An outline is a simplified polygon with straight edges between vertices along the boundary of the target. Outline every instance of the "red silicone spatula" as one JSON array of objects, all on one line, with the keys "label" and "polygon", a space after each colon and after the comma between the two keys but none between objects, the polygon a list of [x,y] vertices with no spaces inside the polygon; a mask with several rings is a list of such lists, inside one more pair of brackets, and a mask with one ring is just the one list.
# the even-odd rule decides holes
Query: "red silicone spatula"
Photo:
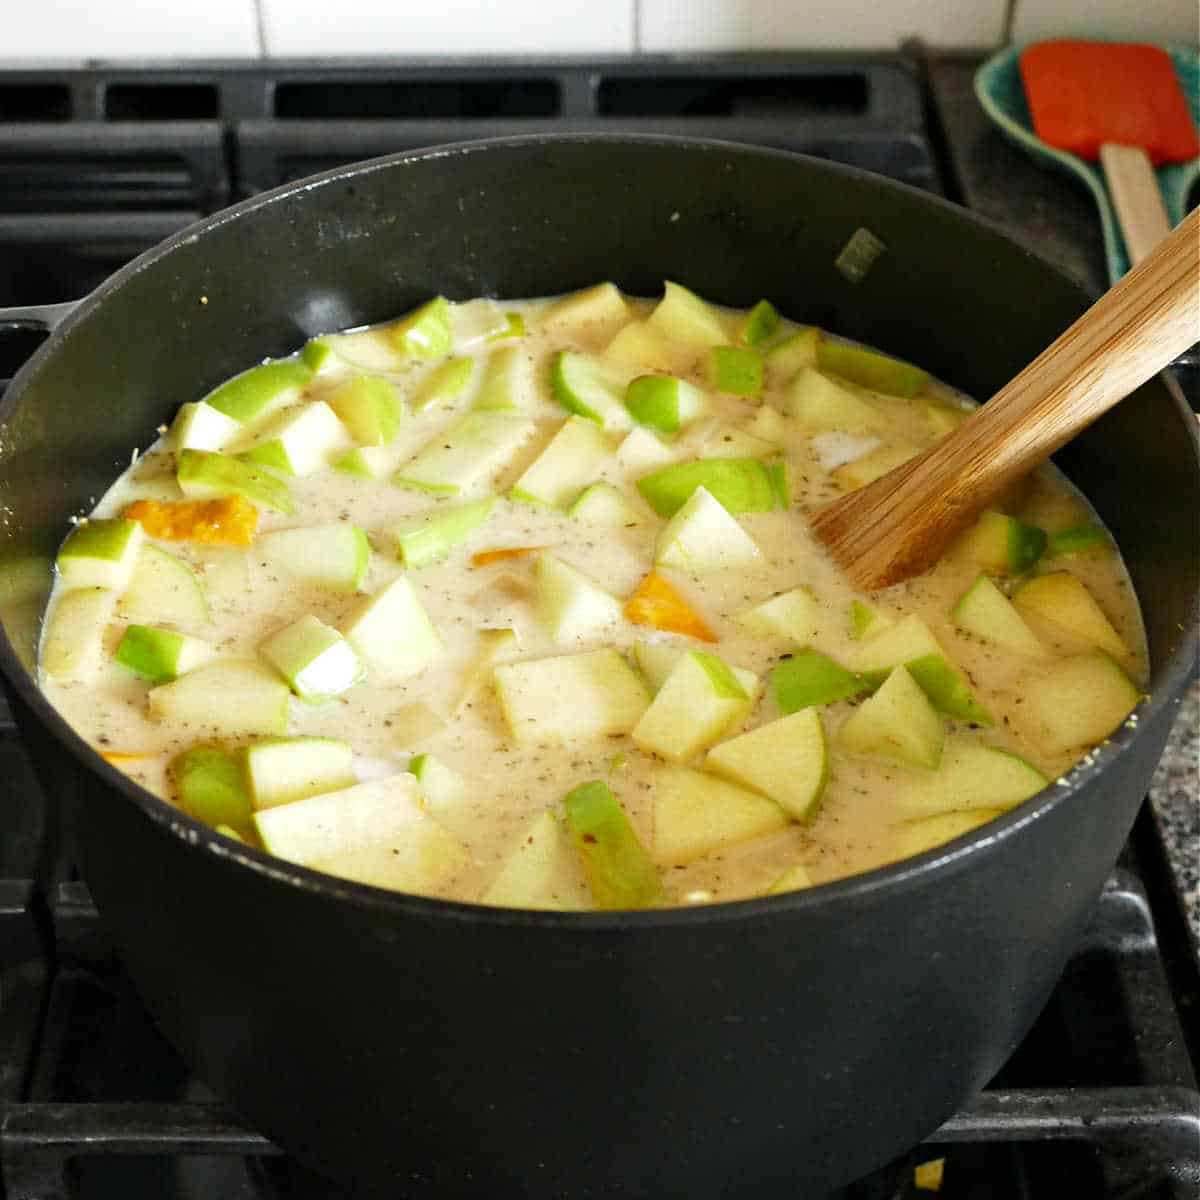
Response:
[{"label": "red silicone spatula", "polygon": [[1156,46],[1061,40],[1035,44],[1021,53],[1020,66],[1035,133],[1048,144],[1102,165],[1131,262],[1139,262],[1169,231],[1169,223],[1152,166],[1189,160],[1200,154],[1200,144],[1169,56]]}]

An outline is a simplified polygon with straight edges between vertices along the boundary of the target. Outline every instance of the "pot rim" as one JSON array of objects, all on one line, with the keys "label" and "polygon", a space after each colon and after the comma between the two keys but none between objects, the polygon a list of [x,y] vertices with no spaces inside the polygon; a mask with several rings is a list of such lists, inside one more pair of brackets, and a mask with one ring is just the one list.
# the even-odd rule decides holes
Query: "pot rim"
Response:
[{"label": "pot rim", "polygon": [[[786,911],[798,913],[887,889],[900,895],[921,883],[928,874],[966,871],[980,855],[1035,823],[1103,772],[1139,738],[1139,725],[1152,723],[1168,705],[1178,705],[1200,655],[1200,608],[1194,607],[1192,618],[1166,662],[1154,690],[1112,736],[1037,795],[970,832],[912,857],[800,891],[693,907],[587,912],[511,909],[404,893],[341,879],[290,862],[228,838],[137,784],[93,749],[50,704],[0,626],[0,673],[9,687],[81,765],[142,810],[143,815],[172,835],[215,857],[301,891],[376,913],[427,917],[500,926],[604,932],[619,929],[689,927],[714,922],[755,920]],[[611,133],[554,133],[480,139],[421,148],[348,164],[277,187],[236,203],[182,229],[123,266],[78,303],[14,377],[0,406],[0,431],[12,413],[25,386],[57,348],[59,341],[125,284],[169,256],[177,246],[191,243],[212,230],[298,194],[412,163],[559,143],[656,144],[687,151],[798,161],[807,168],[845,176],[863,186],[910,195],[954,222],[979,227],[1070,283],[1084,302],[1093,296],[1046,257],[1020,243],[998,223],[921,189],[858,168],[783,150],[728,141],[657,134]],[[1194,456],[1200,459],[1200,433],[1176,382],[1165,372],[1158,376],[1174,400]]]}]

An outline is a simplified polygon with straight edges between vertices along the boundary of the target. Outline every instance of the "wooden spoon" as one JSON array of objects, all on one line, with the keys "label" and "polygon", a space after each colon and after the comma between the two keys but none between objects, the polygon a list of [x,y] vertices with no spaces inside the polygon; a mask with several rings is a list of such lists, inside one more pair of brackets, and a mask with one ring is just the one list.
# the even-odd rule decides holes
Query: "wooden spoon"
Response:
[{"label": "wooden spoon", "polygon": [[1200,337],[1200,210],[1195,211],[1036,359],[950,435],[881,478],[809,515],[813,530],[853,582],[866,591],[890,586],[930,568],[941,556],[951,540],[1014,481],[1042,461],[1174,359]]}]

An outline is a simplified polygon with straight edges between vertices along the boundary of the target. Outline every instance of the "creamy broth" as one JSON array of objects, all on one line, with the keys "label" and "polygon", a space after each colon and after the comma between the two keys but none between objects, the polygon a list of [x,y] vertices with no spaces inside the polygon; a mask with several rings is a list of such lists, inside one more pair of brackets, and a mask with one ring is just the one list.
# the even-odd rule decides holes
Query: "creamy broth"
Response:
[{"label": "creamy broth", "polygon": [[[634,481],[658,467],[626,472],[616,453],[627,433],[606,433],[611,452],[577,488],[608,480],[637,510],[637,521],[613,527],[576,520],[557,508],[504,498],[568,417],[552,386],[551,360],[563,348],[601,356],[625,324],[650,317],[655,302],[626,298],[624,315],[555,321],[554,300],[503,301],[504,314],[518,314],[526,332],[455,350],[476,360],[472,382],[457,397],[416,411],[413,405],[443,360],[373,358],[370,366],[392,383],[407,407],[393,441],[378,451],[378,478],[361,478],[326,467],[286,480],[297,507],[294,516],[259,507],[258,534],[348,520],[367,531],[374,553],[356,594],[307,584],[270,566],[256,549],[147,538],[189,564],[207,589],[212,622],[180,630],[207,641],[221,657],[255,659],[265,639],[307,614],[340,629],[361,600],[405,573],[444,643],[444,652],[422,672],[403,680],[381,679],[369,669],[362,682],[323,704],[291,700],[286,735],[343,738],[353,747],[355,772],[363,781],[405,771],[413,754],[433,755],[465,782],[463,797],[425,810],[464,850],[451,869],[425,884],[391,839],[317,866],[366,881],[471,901],[481,898],[536,816],[586,780],[603,780],[612,789],[644,847],[655,848],[654,798],[663,763],[625,734],[564,745],[518,745],[487,676],[461,708],[458,704],[484,629],[512,629],[518,641],[506,661],[527,661],[612,646],[628,657],[638,641],[704,650],[757,675],[762,686],[750,713],[720,733],[719,743],[780,717],[768,680],[775,664],[800,648],[794,640],[749,631],[737,616],[778,594],[805,587],[817,603],[813,646],[840,664],[853,664],[867,642],[853,635],[849,614],[854,600],[867,600],[890,619],[919,615],[995,722],[988,728],[943,716],[947,734],[1015,752],[1053,780],[1091,747],[1046,748],[1020,712],[1031,680],[1049,665],[1088,650],[1088,639],[1027,609],[1021,612],[1044,649],[1042,658],[1012,652],[959,626],[950,611],[984,569],[973,557],[952,551],[932,572],[868,598],[855,592],[809,533],[803,513],[841,494],[846,482],[836,469],[886,445],[919,450],[950,426],[969,401],[933,380],[911,398],[877,393],[826,371],[837,386],[887,416],[887,423],[869,434],[815,429],[783,414],[794,372],[774,372],[769,351],[801,328],[785,322],[763,346],[767,385],[760,396],[737,396],[712,388],[709,346],[669,340],[671,373],[704,390],[708,409],[675,435],[659,437],[664,463],[721,457],[722,439],[764,427],[759,410],[774,410],[771,461],[786,461],[789,508],[733,514],[762,553],[753,566],[697,571],[659,567],[719,639],[710,644],[622,619],[580,639],[555,641],[538,615],[534,554],[474,566],[473,556],[497,548],[542,547],[625,603],[651,569],[664,523],[640,497]],[[838,730],[866,696],[820,705],[830,773],[815,819],[724,845],[685,864],[660,863],[666,904],[706,903],[763,894],[798,864],[814,885],[884,864],[911,850],[912,812],[900,801],[926,769],[841,747]],[[159,723],[148,711],[149,683],[113,658],[127,622],[118,612],[104,632],[105,655],[89,682],[42,678],[49,698],[78,732],[152,793],[179,803],[172,762],[199,742],[231,750],[263,740]],[[529,371],[525,415],[537,422],[534,434],[479,485],[450,500],[396,485],[392,477],[477,403],[490,359],[515,350]],[[1135,599],[1119,558],[1105,542],[1078,553],[1042,556],[1034,572],[1069,572],[1088,589],[1128,650],[1118,664],[1139,684],[1146,679],[1145,643]],[[406,572],[388,530],[406,517],[487,494],[500,497],[489,519],[442,559]],[[175,438],[165,432],[106,493],[90,518],[117,518],[133,500],[179,501]],[[1052,468],[1042,468],[1004,508],[1051,534],[1097,520],[1085,502]],[[593,894],[577,854],[557,855],[545,906],[593,907]],[[361,368],[336,361],[325,365],[293,398],[295,405],[328,398]],[[746,314],[712,307],[731,344],[736,343]],[[440,728],[420,727],[418,704],[436,715]],[[354,449],[348,432],[329,459]],[[684,765],[704,767],[701,754]]]}]

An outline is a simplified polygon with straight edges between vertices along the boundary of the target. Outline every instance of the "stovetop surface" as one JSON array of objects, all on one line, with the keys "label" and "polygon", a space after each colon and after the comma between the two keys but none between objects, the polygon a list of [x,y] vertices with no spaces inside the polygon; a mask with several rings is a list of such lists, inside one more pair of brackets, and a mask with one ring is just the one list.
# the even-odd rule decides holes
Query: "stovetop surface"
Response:
[{"label": "stovetop surface", "polygon": [[[969,92],[974,61],[758,55],[753,59],[456,64],[248,64],[0,72],[0,304],[50,302],[81,294],[133,254],[230,199],[342,162],[413,145],[540,128],[634,128],[757,141],[850,161],[958,199],[1001,223],[1098,292],[1105,282],[1094,219],[1081,192],[1030,164],[991,131]],[[159,1035],[114,957],[85,886],[71,872],[69,847],[47,848],[42,802],[19,741],[0,710],[0,1178],[0,1200],[239,1200],[262,1197],[335,1200],[338,1188],[303,1171],[218,1103]],[[977,1101],[892,1168],[845,1191],[846,1200],[916,1196],[916,1165],[945,1157],[942,1196],[1008,1200],[1066,1196],[1191,1197],[1200,1181],[1200,1102],[1196,1090],[1200,984],[1175,881],[1179,845],[1164,842],[1162,820],[1147,806],[1051,1001],[1028,1038]],[[33,346],[0,339],[0,377],[10,373]]]}]

